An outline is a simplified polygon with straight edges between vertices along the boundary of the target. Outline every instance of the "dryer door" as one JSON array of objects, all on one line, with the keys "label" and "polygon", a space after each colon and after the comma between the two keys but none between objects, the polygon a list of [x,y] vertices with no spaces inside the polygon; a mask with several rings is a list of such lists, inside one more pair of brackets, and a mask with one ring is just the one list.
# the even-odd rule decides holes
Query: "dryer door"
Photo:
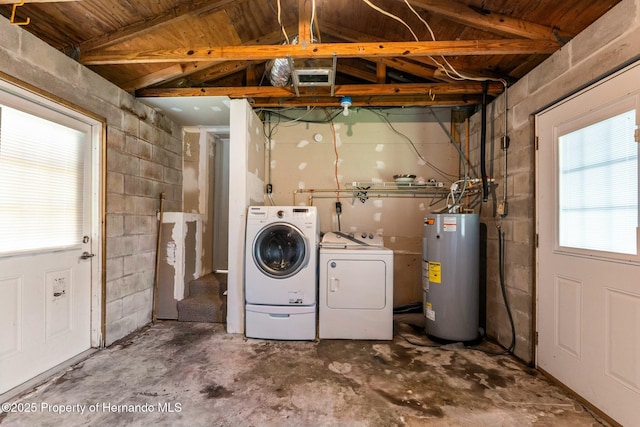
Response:
[{"label": "dryer door", "polygon": [[307,240],[299,229],[291,224],[285,223],[273,223],[264,228],[256,237],[253,244],[253,258],[256,265],[264,274],[274,278],[287,278],[293,276],[299,271],[308,263],[310,250],[307,246]]}]

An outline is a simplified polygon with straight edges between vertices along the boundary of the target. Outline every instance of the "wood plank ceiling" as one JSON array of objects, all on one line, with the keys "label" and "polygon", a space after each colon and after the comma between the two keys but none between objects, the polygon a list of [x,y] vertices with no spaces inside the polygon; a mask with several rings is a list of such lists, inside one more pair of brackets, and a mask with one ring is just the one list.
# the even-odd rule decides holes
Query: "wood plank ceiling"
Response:
[{"label": "wood plank ceiling", "polygon": [[[19,22],[29,22],[24,28],[125,90],[146,97],[224,95],[233,98],[247,98],[256,106],[338,106],[341,96],[350,96],[354,106],[474,105],[480,102],[485,85],[488,95],[495,95],[528,72],[621,0],[539,0],[534,2],[515,0],[140,0],[125,0],[26,0],[26,5],[15,7],[11,0],[0,0],[0,14]],[[335,86],[295,87],[290,83],[274,87],[270,82],[274,60],[279,58],[298,63],[309,59],[336,62]]]}]

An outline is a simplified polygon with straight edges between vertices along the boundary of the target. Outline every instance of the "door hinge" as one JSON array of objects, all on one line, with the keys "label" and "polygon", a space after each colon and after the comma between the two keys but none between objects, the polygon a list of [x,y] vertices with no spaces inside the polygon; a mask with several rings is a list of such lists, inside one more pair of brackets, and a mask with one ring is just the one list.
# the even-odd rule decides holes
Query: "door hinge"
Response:
[{"label": "door hinge", "polygon": [[640,127],[638,128],[636,128],[634,134],[634,138],[635,142],[640,142]]},{"label": "door hinge", "polygon": [[534,341],[535,339],[535,345],[537,346],[539,342],[539,334],[536,330],[535,335]]},{"label": "door hinge", "polygon": [[537,151],[539,148],[539,138],[537,135],[535,138],[535,150]]},{"label": "door hinge", "polygon": [[537,232],[534,237],[534,244],[536,248],[538,248],[539,242],[539,235]]}]

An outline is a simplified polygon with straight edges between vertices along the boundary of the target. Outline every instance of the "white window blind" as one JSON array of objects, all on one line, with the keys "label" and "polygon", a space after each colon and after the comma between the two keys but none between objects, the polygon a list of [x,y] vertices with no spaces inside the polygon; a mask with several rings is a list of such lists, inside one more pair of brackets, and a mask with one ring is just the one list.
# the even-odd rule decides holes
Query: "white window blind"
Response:
[{"label": "white window blind", "polygon": [[16,252],[58,248],[82,243],[83,225],[84,150],[88,136],[83,132],[0,104],[0,254]]},{"label": "white window blind", "polygon": [[634,141],[635,119],[635,111],[631,110],[559,137],[559,246],[590,250],[629,254],[637,254],[636,230],[638,223],[638,144]]}]

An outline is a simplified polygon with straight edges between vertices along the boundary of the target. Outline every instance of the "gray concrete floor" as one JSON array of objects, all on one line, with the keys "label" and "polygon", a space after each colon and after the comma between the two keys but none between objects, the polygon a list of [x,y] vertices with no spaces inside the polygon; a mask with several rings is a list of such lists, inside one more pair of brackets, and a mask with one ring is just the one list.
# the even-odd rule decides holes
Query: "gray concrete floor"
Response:
[{"label": "gray concrete floor", "polygon": [[[606,425],[575,400],[536,372],[507,355],[489,355],[454,345],[437,348],[415,345],[411,343],[432,344],[422,333],[415,315],[396,316],[396,335],[393,342],[325,340],[317,342],[289,342],[247,339],[240,335],[226,334],[222,324],[184,323],[163,321],[140,331],[55,376],[32,391],[12,401],[14,413],[0,413],[0,426],[11,426],[306,426],[593,426]],[[498,349],[484,343],[483,349]]]}]

